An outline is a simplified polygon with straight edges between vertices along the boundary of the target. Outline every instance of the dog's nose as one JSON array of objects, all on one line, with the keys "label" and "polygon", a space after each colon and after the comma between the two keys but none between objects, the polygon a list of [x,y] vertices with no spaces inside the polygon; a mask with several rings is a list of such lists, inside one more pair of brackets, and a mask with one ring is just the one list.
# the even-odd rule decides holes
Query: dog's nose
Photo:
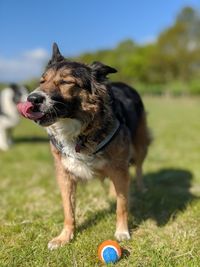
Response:
[{"label": "dog's nose", "polygon": [[42,95],[37,93],[33,93],[29,95],[27,99],[27,100],[33,104],[39,104],[43,103],[43,102],[45,99],[46,98]]}]

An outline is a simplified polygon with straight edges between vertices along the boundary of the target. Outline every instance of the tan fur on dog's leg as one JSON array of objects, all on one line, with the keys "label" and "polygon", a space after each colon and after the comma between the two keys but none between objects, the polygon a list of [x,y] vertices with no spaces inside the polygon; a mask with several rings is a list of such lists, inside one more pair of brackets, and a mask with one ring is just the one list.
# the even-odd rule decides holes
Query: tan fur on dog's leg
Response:
[{"label": "tan fur on dog's leg", "polygon": [[116,199],[117,195],[116,196],[116,191],[114,185],[112,181],[110,181],[109,190],[109,197],[112,199]]},{"label": "tan fur on dog's leg", "polygon": [[128,196],[129,180],[130,180],[128,172],[117,172],[115,171],[112,176],[111,178],[115,187],[116,192],[117,196],[117,210],[116,208],[117,219],[115,236],[118,241],[120,241],[130,239],[130,236],[128,228]]},{"label": "tan fur on dog's leg", "polygon": [[74,179],[63,167],[60,161],[60,155],[54,152],[53,151],[54,156],[56,165],[56,171],[58,184],[61,192],[62,199],[64,211],[64,227],[60,234],[49,242],[47,247],[51,250],[52,250],[64,245],[72,239],[74,235],[75,223],[75,199],[76,183]]}]

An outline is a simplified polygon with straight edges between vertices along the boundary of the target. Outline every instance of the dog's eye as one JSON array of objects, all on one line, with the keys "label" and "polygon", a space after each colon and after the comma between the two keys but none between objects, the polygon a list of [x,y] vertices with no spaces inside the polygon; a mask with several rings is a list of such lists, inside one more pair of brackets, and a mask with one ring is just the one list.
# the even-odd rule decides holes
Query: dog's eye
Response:
[{"label": "dog's eye", "polygon": [[60,85],[69,84],[74,84],[74,82],[72,81],[61,80],[59,83]]},{"label": "dog's eye", "polygon": [[45,82],[45,79],[41,79],[40,81],[40,85],[41,84]]}]

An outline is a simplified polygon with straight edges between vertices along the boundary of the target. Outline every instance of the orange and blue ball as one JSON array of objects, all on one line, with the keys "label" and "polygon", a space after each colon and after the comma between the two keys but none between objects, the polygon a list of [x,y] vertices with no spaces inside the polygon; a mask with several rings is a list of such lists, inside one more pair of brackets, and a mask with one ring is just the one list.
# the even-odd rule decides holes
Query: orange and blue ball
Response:
[{"label": "orange and blue ball", "polygon": [[109,263],[113,263],[117,262],[120,258],[122,253],[121,249],[119,245],[116,241],[111,240],[107,240],[105,241],[99,245],[98,250],[98,256],[100,260],[104,263],[108,264]]}]

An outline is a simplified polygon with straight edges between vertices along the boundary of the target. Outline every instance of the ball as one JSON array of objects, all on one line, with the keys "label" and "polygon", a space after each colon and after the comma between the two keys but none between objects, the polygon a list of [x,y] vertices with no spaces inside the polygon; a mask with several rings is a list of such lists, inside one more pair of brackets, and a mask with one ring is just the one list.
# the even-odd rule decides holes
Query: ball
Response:
[{"label": "ball", "polygon": [[117,262],[120,258],[122,253],[121,249],[119,245],[116,241],[110,240],[106,240],[99,245],[98,250],[98,256],[101,262],[108,264],[109,263],[113,263]]}]

